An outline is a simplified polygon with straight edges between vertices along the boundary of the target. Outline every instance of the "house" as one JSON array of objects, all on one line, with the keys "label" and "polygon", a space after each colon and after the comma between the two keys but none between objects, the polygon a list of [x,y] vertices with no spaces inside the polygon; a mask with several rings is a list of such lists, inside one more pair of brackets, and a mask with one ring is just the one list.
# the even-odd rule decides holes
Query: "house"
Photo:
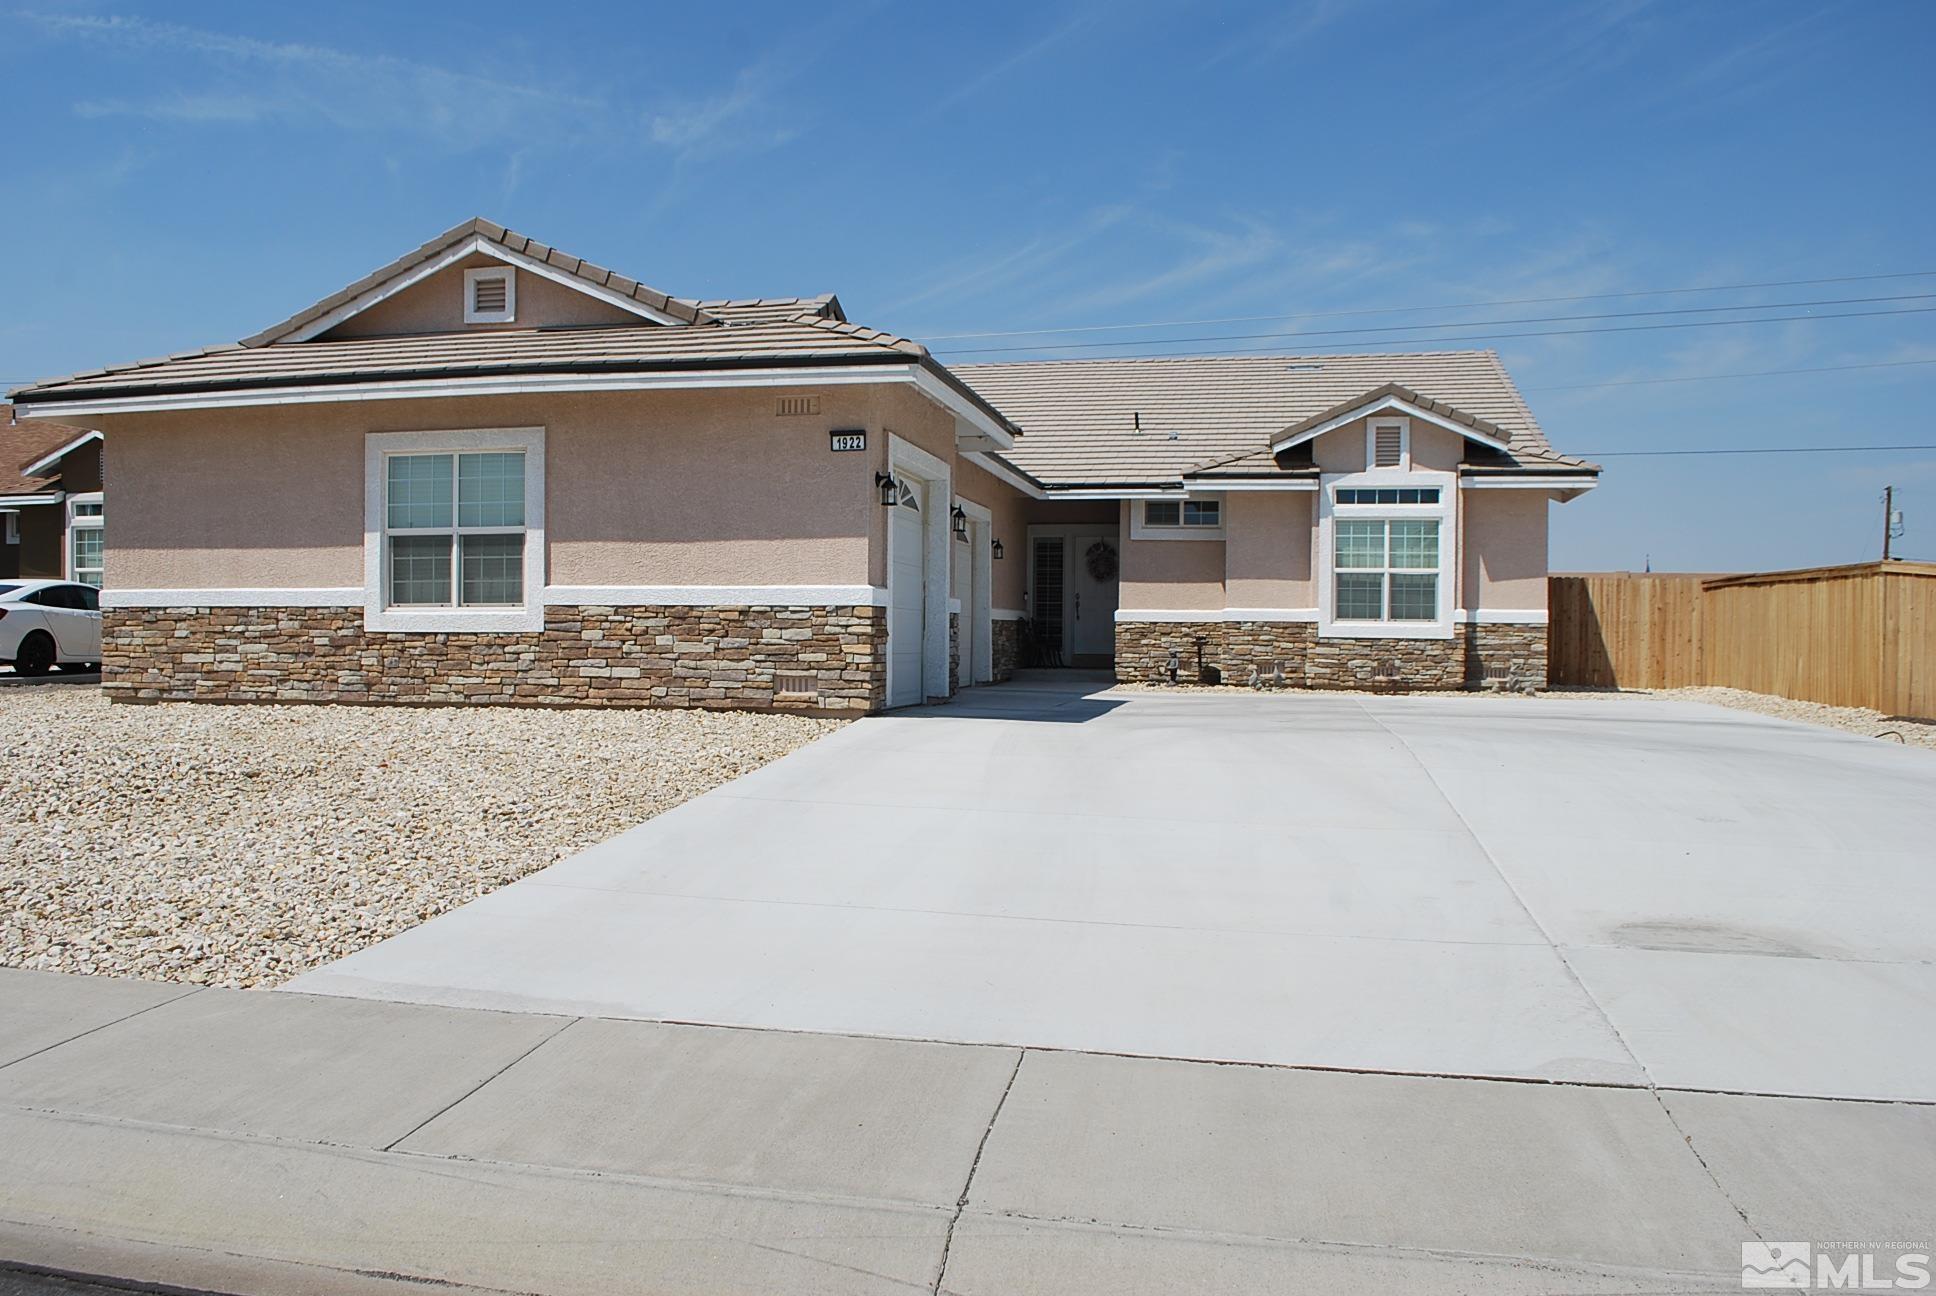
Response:
[{"label": "house", "polygon": [[916,342],[849,322],[836,298],[678,299],[488,222],[475,219],[241,343],[39,383],[12,394],[23,415],[99,426],[114,438],[116,528],[107,563],[105,688],[113,698],[757,707],[852,713],[920,702],[1008,675],[1022,652],[1144,680],[1211,667],[1236,684],[1256,673],[1296,685],[1465,687],[1491,676],[1544,679],[1547,508],[1595,486],[1598,469],[1554,451],[1493,353],[1134,360],[945,367]]},{"label": "house", "polygon": [[11,407],[0,404],[0,578],[39,578],[72,580],[100,587],[102,580],[105,527],[102,467],[102,437],[98,431],[41,420],[18,422]]}]

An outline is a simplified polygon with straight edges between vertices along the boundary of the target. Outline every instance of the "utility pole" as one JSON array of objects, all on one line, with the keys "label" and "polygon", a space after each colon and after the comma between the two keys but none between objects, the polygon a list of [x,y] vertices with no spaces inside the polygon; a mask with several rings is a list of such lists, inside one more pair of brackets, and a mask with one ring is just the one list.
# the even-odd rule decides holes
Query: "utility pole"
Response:
[{"label": "utility pole", "polygon": [[1882,557],[1884,563],[1892,559],[1892,540],[1902,534],[1903,521],[1901,513],[1893,507],[1893,485],[1886,486],[1882,499],[1884,506],[1884,527]]}]

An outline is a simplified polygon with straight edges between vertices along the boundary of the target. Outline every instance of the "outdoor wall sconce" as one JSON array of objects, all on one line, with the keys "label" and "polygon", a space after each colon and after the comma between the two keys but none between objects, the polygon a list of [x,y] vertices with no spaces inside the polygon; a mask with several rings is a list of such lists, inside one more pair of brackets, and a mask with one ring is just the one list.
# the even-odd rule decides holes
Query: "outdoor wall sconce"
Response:
[{"label": "outdoor wall sconce", "polygon": [[951,517],[953,534],[956,539],[965,541],[968,539],[967,518],[965,511],[957,504],[951,511]]},{"label": "outdoor wall sconce", "polygon": [[1000,560],[1003,558],[1004,548],[1002,542],[998,539],[991,540],[991,556],[993,560]]},{"label": "outdoor wall sconce", "polygon": [[898,502],[898,483],[891,474],[877,471],[875,475],[875,480],[881,506],[887,508],[895,507]]}]

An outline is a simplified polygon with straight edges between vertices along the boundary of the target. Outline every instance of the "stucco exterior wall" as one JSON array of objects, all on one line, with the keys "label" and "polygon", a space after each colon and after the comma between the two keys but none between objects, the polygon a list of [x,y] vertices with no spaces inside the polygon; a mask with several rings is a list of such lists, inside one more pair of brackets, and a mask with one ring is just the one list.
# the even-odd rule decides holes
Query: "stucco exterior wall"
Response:
[{"label": "stucco exterior wall", "polygon": [[1027,576],[1026,535],[1031,501],[1027,497],[994,477],[969,460],[958,459],[955,466],[957,495],[989,509],[991,513],[990,537],[1002,542],[1005,557],[991,562],[991,608],[1015,611],[1023,610]]},{"label": "stucco exterior wall", "polygon": [[350,318],[320,336],[322,341],[416,333],[463,331],[491,331],[572,326],[617,325],[656,326],[637,315],[528,270],[516,268],[515,321],[503,324],[465,324],[464,319],[464,270],[472,268],[498,268],[505,263],[479,253],[441,271]]},{"label": "stucco exterior wall", "polygon": [[826,433],[834,427],[868,427],[871,445],[884,441],[877,387],[819,388],[820,415],[776,418],[774,390],[677,391],[382,402],[159,414],[113,420],[116,481],[110,513],[110,582],[120,588],[308,588],[360,586],[363,580],[363,445],[366,432],[540,426],[546,429],[546,520],[552,585],[864,584],[870,581],[869,534],[880,525],[874,503],[872,454],[831,453]]},{"label": "stucco exterior wall", "polygon": [[1316,520],[1316,492],[1232,492],[1224,498],[1225,530],[1225,591],[1229,606],[1241,608],[1300,609],[1316,607],[1317,595],[1312,562]]},{"label": "stucco exterior wall", "polygon": [[[1367,465],[1366,429],[1368,421],[1385,421],[1400,415],[1378,415],[1369,420],[1361,418],[1324,434],[1313,443],[1313,460],[1323,473],[1352,473],[1364,471]],[[1462,436],[1416,418],[1410,418],[1412,468],[1422,470],[1455,471],[1463,458],[1465,441]]]},{"label": "stucco exterior wall", "polygon": [[1225,607],[1225,543],[1221,540],[1138,540],[1130,537],[1129,510],[1137,505],[1133,500],[1121,504],[1120,537],[1121,556],[1119,609],[1215,610]]},{"label": "stucco exterior wall", "polygon": [[1527,490],[1481,489],[1461,491],[1464,530],[1461,597],[1466,610],[1544,610],[1547,605],[1548,500],[1544,492]]}]

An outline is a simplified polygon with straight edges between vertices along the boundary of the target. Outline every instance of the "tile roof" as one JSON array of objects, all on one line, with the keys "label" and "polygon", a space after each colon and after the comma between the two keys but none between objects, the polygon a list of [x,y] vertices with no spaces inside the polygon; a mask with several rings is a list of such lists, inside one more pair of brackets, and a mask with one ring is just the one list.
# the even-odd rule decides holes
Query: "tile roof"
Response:
[{"label": "tile roof", "polygon": [[88,372],[35,385],[16,394],[39,402],[115,395],[519,374],[648,371],[653,369],[800,365],[921,360],[928,354],[918,343],[833,319],[802,318],[737,326],[693,327],[633,326],[427,334],[257,347],[230,346]]},{"label": "tile roof", "polygon": [[264,346],[279,342],[368,291],[473,238],[481,238],[606,291],[631,298],[647,308],[689,323],[714,323],[714,317],[694,303],[672,297],[595,264],[573,256],[479,217],[458,225],[350,285],[273,326],[243,340],[242,346]]},{"label": "tile roof", "polygon": [[50,494],[59,491],[59,472],[53,472],[31,477],[25,475],[19,470],[87,433],[87,429],[35,420],[31,422],[13,422],[11,406],[0,404],[0,495]]},{"label": "tile roof", "polygon": [[802,316],[819,317],[845,322],[847,318],[836,296],[832,292],[809,298],[792,297],[706,300],[680,299],[730,325],[791,319]]},{"label": "tile roof", "polygon": [[1555,453],[1494,351],[1448,351],[1396,354],[1241,357],[1174,357],[956,365],[952,371],[1026,432],[1002,458],[1039,480],[1060,486],[1173,483],[1188,472],[1233,474],[1282,471],[1268,447],[1287,430],[1316,421],[1386,390],[1400,389],[1508,442],[1510,455],[1475,455],[1473,462],[1511,471],[1531,467],[1591,467]]}]

